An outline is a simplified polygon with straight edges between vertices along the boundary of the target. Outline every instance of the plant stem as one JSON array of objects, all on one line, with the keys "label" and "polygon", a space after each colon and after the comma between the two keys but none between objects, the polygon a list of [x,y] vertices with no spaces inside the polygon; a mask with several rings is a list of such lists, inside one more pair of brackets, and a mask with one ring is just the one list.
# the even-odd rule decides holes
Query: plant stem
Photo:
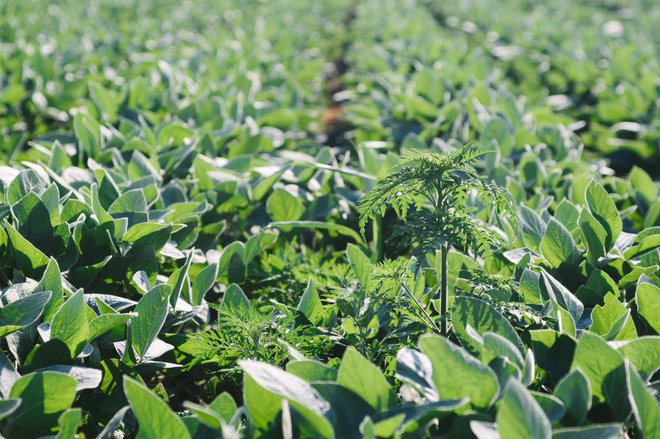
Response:
[{"label": "plant stem", "polygon": [[382,218],[380,215],[376,215],[372,224],[372,229],[373,235],[372,262],[380,262],[382,259]]},{"label": "plant stem", "polygon": [[448,291],[447,279],[448,275],[448,268],[447,264],[448,252],[448,245],[446,244],[441,247],[441,276],[442,274],[441,283],[441,318],[442,316],[441,325],[441,334],[445,336],[447,335],[447,313]]},{"label": "plant stem", "polygon": [[418,301],[418,300],[410,290],[403,282],[399,281],[399,284],[413,301],[425,317],[429,325],[432,329],[438,333],[442,332],[441,331],[427,312],[424,307],[422,303]]}]

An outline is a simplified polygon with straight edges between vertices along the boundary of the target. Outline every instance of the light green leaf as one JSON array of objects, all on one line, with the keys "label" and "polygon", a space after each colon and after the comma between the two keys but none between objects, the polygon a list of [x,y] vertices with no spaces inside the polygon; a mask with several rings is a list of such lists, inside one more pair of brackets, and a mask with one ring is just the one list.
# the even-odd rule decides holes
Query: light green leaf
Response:
[{"label": "light green leaf", "polygon": [[169,305],[168,301],[171,291],[171,287],[165,284],[161,284],[154,287],[140,299],[135,309],[138,316],[132,319],[129,329],[131,345],[137,356],[137,360],[140,362],[150,346],[156,338],[166,319]]},{"label": "light green leaf", "polygon": [[51,326],[51,339],[55,339],[60,340],[67,345],[71,354],[74,359],[83,349],[87,343],[89,334],[89,325],[86,312],[87,308],[84,301],[82,290],[79,290],[67,300],[54,315]]},{"label": "light green leaf", "polygon": [[420,338],[419,344],[422,350],[430,360],[433,368],[432,376],[439,396],[441,400],[469,398],[471,407],[484,409],[490,406],[499,391],[499,385],[497,377],[493,371],[486,365],[472,356],[466,351],[442,337],[430,335],[425,335]]},{"label": "light green leaf", "polygon": [[540,250],[545,259],[554,267],[558,268],[564,263],[571,263],[575,249],[575,244],[569,232],[560,222],[553,218],[551,218],[548,224],[544,235],[540,244]]},{"label": "light green leaf", "polygon": [[591,215],[587,209],[583,209],[581,213],[580,212],[579,223],[580,229],[587,247],[587,260],[592,266],[596,266],[600,258],[605,256],[607,252],[605,246],[607,239],[607,232],[599,222]]},{"label": "light green leaf", "polygon": [[524,205],[521,205],[520,211],[521,217],[521,222],[523,234],[523,240],[526,246],[528,247],[533,251],[538,253],[540,250],[540,244],[546,232],[546,225],[536,212]]},{"label": "light green leaf", "polygon": [[9,238],[18,267],[24,272],[26,276],[36,279],[40,278],[48,263],[49,259],[46,255],[25,238],[5,219],[3,222]]},{"label": "light green leaf", "polygon": [[570,370],[580,369],[588,379],[590,383],[595,404],[606,403],[611,406],[617,416],[622,417],[627,415],[625,382],[624,359],[623,355],[611,347],[599,336],[590,332],[583,332],[582,337],[578,343]]},{"label": "light green leaf", "polygon": [[497,427],[501,437],[508,439],[550,439],[552,434],[550,422],[541,408],[529,391],[521,384],[514,380],[509,380],[506,391],[501,401],[496,417]]},{"label": "light green leaf", "polygon": [[612,248],[622,230],[622,222],[619,213],[613,200],[604,188],[593,180],[587,188],[585,196],[589,210],[593,216],[601,225],[607,233],[607,237],[605,241],[605,250],[608,251]]},{"label": "light green leaf", "polygon": [[642,378],[646,382],[660,367],[660,336],[647,336],[626,341],[617,348],[620,353],[631,362]]},{"label": "light green leaf", "polygon": [[346,251],[347,257],[350,264],[361,285],[365,288],[369,285],[369,281],[373,272],[374,267],[369,258],[355,245],[348,243]]},{"label": "light green leaf", "polygon": [[9,417],[9,423],[27,431],[39,431],[55,426],[60,415],[73,404],[76,392],[76,383],[75,379],[59,372],[45,371],[47,372],[37,372],[26,375],[18,379],[12,388],[9,397],[14,398],[20,398],[22,402],[18,409]]},{"label": "light green leaf", "polygon": [[138,422],[139,428],[139,438],[159,439],[168,437],[186,439],[191,437],[182,420],[169,408],[168,404],[159,397],[152,391],[139,382],[127,376],[124,375],[123,384],[125,395]]},{"label": "light green leaf", "polygon": [[637,424],[645,438],[655,438],[660,437],[660,405],[653,394],[649,390],[637,372],[627,359],[625,365],[627,386],[628,390],[627,394]]},{"label": "light green leaf", "polygon": [[279,188],[274,190],[268,199],[266,205],[266,209],[268,213],[273,221],[296,221],[302,216],[305,210],[301,201],[296,197],[284,189]]},{"label": "light green leaf", "polygon": [[225,292],[223,297],[222,306],[229,306],[237,308],[243,306],[246,308],[250,308],[250,303],[248,298],[239,286],[235,284],[231,284]]},{"label": "light green leaf", "polygon": [[639,314],[647,324],[656,334],[660,334],[660,288],[648,282],[642,282],[638,284],[636,295],[636,300]]},{"label": "light green leaf", "polygon": [[581,425],[589,411],[591,407],[591,386],[589,381],[578,367],[562,378],[555,388],[554,395],[560,399],[564,404],[567,410],[566,416],[571,425]]},{"label": "light green leaf", "polygon": [[513,344],[518,349],[521,354],[525,352],[524,344],[509,321],[505,318],[490,305],[483,300],[467,296],[459,296],[455,298],[452,309],[452,320],[454,331],[462,346],[466,348],[472,355],[479,356],[481,352],[481,345],[472,338],[468,333],[467,327],[470,326],[479,334],[483,334],[486,332],[492,332],[501,335]]},{"label": "light green leaf", "polygon": [[51,292],[35,292],[0,308],[0,338],[29,325],[36,322],[42,314],[45,306],[51,298]]},{"label": "light green leaf", "polygon": [[371,363],[359,353],[354,347],[349,347],[345,353],[338,371],[337,382],[340,385],[352,391],[356,394],[361,397],[373,407],[378,410],[385,410],[394,406],[394,394],[390,386],[382,372],[379,368]]},{"label": "light green leaf", "polygon": [[218,263],[212,263],[203,268],[196,276],[192,284],[190,301],[192,306],[199,306],[202,304],[204,297],[214,284],[217,277],[218,269]]},{"label": "light green leaf", "polygon": [[319,296],[313,282],[310,277],[307,286],[298,306],[298,310],[304,314],[311,323],[317,324],[323,319],[323,307]]}]

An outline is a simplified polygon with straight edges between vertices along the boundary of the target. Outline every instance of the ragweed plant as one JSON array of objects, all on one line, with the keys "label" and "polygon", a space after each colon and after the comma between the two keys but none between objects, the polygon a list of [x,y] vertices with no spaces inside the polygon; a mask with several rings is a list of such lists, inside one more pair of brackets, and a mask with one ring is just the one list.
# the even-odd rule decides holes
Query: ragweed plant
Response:
[{"label": "ragweed plant", "polygon": [[472,210],[466,202],[470,199],[479,199],[493,215],[510,213],[513,209],[510,196],[502,189],[485,181],[472,166],[478,158],[488,153],[480,151],[473,145],[467,145],[454,151],[442,154],[418,151],[411,153],[359,201],[360,226],[363,233],[367,222],[383,216],[387,207],[391,207],[399,217],[405,221],[405,225],[397,230],[393,237],[406,239],[417,244],[413,254],[422,262],[428,252],[438,250],[441,254],[441,279],[440,292],[442,321],[440,330],[443,334],[447,333],[446,317],[448,292],[447,279],[447,258],[451,246],[475,256],[489,252],[499,244],[499,236],[495,229],[472,216]]}]

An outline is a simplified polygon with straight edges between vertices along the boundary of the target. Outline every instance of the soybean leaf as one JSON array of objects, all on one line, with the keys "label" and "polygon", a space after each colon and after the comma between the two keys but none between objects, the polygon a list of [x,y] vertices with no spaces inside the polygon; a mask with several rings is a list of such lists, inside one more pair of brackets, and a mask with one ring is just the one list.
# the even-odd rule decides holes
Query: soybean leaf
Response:
[{"label": "soybean leaf", "polygon": [[173,437],[185,439],[191,437],[182,420],[171,410],[167,404],[152,391],[141,383],[127,376],[124,376],[123,383],[125,395],[138,422],[140,437],[152,439],[158,439],[166,437]]},{"label": "soybean leaf", "polygon": [[419,343],[422,350],[429,359],[433,368],[432,374],[435,387],[441,400],[469,398],[472,407],[485,409],[492,403],[499,390],[498,379],[494,372],[487,366],[472,356],[465,350],[455,345],[442,337],[429,335],[421,336]]},{"label": "soybean leaf", "polygon": [[168,311],[168,300],[171,293],[171,287],[165,284],[161,284],[154,287],[140,299],[135,309],[138,316],[132,319],[129,329],[131,345],[137,356],[137,360],[141,361],[160,331],[165,321]]},{"label": "soybean leaf", "polygon": [[550,439],[552,435],[550,422],[539,405],[527,389],[521,384],[514,380],[510,380],[505,393],[502,399],[496,416],[497,428],[502,438],[513,439],[526,439],[530,438],[541,439]]},{"label": "soybean leaf", "polygon": [[337,380],[338,384],[352,391],[369,403],[374,408],[378,410],[384,410],[391,407],[394,403],[394,395],[390,386],[385,377],[379,368],[371,363],[359,353],[354,347],[349,347],[345,353],[338,371]]},{"label": "soybean leaf", "polygon": [[660,436],[660,405],[654,396],[649,390],[637,372],[627,359],[625,365],[627,387],[628,391],[627,394],[637,424],[645,438],[654,438]]},{"label": "soybean leaf", "polygon": [[540,244],[540,249],[543,256],[553,267],[557,268],[566,263],[571,263],[575,252],[575,244],[569,232],[560,222],[553,218],[551,218],[548,224]]},{"label": "soybean leaf", "polygon": [[553,394],[560,399],[566,407],[567,411],[566,416],[570,425],[581,425],[589,411],[591,407],[591,387],[590,382],[578,367],[565,376],[557,385]]},{"label": "soybean leaf", "polygon": [[75,379],[59,372],[46,371],[32,373],[19,378],[14,384],[10,393],[9,398],[20,398],[22,402],[18,409],[9,418],[10,429],[14,426],[29,431],[41,431],[57,425],[58,416],[71,406],[74,401],[76,392],[76,383]]},{"label": "soybean leaf", "polygon": [[317,324],[323,319],[323,309],[320,298],[317,292],[313,282],[310,277],[310,279],[298,305],[298,310],[304,314],[311,323]]},{"label": "soybean leaf", "polygon": [[604,188],[593,180],[587,188],[585,197],[590,212],[593,216],[601,225],[607,234],[605,242],[605,250],[609,251],[613,246],[622,230],[622,222],[619,213],[613,200]]},{"label": "soybean leaf", "polygon": [[86,310],[88,309],[85,303],[82,290],[78,290],[75,294],[70,297],[60,308],[54,316],[51,325],[51,339],[60,340],[66,344],[71,354],[74,359],[83,349],[87,343],[89,334],[89,327]]},{"label": "soybean leaf", "polygon": [[36,322],[42,314],[44,308],[52,296],[50,292],[36,292],[6,305],[0,308],[0,338],[29,325]]}]

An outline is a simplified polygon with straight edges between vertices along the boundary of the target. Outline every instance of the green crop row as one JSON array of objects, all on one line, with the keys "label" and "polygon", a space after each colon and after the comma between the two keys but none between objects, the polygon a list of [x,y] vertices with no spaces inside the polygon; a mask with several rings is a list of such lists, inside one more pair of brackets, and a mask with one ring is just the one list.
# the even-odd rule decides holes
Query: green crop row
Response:
[{"label": "green crop row", "polygon": [[0,433],[7,438],[142,437],[146,438],[299,437],[654,438],[660,434],[658,391],[660,358],[660,186],[658,182],[657,56],[654,44],[656,8],[648,1],[620,2],[514,2],[389,0],[298,2],[291,0],[170,3],[163,1],[7,1],[0,6]]}]

